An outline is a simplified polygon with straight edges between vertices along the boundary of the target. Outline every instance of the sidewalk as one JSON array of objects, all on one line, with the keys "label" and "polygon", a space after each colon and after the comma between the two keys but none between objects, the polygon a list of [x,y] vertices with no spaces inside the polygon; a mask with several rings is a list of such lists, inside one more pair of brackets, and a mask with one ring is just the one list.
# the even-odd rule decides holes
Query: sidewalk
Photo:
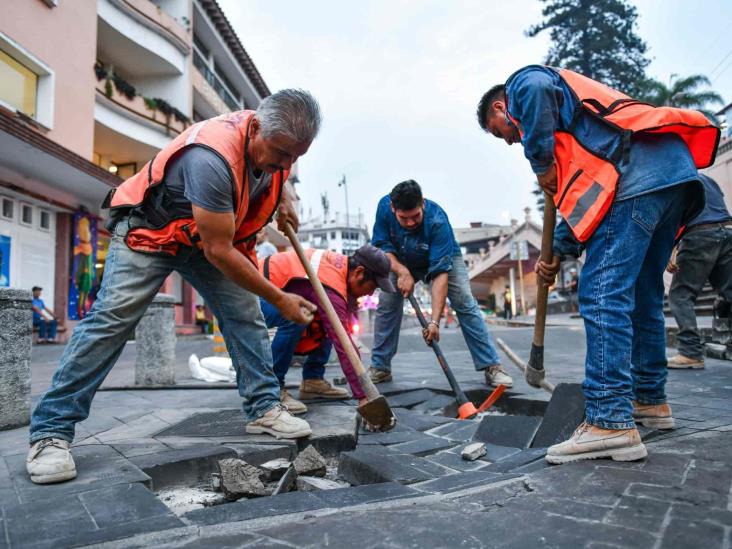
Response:
[{"label": "sidewalk", "polygon": [[[384,434],[357,432],[353,403],[311,403],[307,417],[316,432],[300,444],[244,433],[239,413],[240,399],[234,389],[99,391],[89,419],[79,424],[73,451],[80,476],[72,482],[48,486],[32,485],[23,471],[28,428],[0,432],[0,547],[67,547],[105,543],[105,547],[354,547],[532,547],[536,546],[609,547],[730,547],[732,524],[732,369],[727,362],[708,360],[706,370],[669,372],[668,390],[678,424],[676,432],[643,431],[651,455],[643,462],[623,464],[603,460],[555,467],[546,466],[537,433],[563,428],[544,391],[528,387],[510,363],[505,366],[517,383],[497,403],[497,413],[478,421],[457,421],[447,417],[454,404],[433,353],[425,347],[417,329],[403,330],[392,383],[380,385],[400,420],[395,431]],[[290,460],[309,443],[328,459],[329,473],[354,486],[315,492],[300,491],[212,506],[177,507],[164,499],[166,491],[181,483],[189,486],[206,484],[219,459],[238,456],[254,466],[277,457]],[[584,356],[584,333],[580,328],[549,327],[545,362],[551,382],[581,382]],[[441,344],[456,377],[469,395],[485,395],[488,391],[473,366],[459,330],[443,330]],[[532,332],[529,328],[492,327],[492,331],[526,360]],[[34,351],[33,370],[35,398],[51,376],[52,350]],[[488,439],[488,454],[474,463],[462,461],[458,454],[467,441]],[[134,363],[134,347],[129,345],[107,383],[129,380]],[[179,357],[208,342],[180,340]],[[326,378],[341,376],[339,368],[328,368]],[[570,399],[561,404],[564,413],[577,404]],[[290,372],[288,382],[299,382],[299,371]]]}]

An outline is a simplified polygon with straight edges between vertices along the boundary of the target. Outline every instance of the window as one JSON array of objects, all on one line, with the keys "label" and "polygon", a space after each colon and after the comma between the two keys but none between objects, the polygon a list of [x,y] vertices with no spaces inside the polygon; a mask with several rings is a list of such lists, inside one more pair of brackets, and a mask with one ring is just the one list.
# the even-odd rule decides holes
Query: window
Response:
[{"label": "window", "polygon": [[40,125],[48,129],[53,129],[54,109],[54,82],[55,74],[46,64],[8,36],[0,31],[0,104],[17,111],[33,119]]},{"label": "window", "polygon": [[209,58],[209,51],[197,35],[194,32],[193,37],[193,43],[196,48],[204,58]]},{"label": "window", "polygon": [[36,105],[37,75],[28,68],[6,53],[0,50],[0,99],[14,108],[32,118],[36,117]]},{"label": "window", "polygon": [[14,218],[14,202],[12,199],[5,197],[0,197],[1,203],[2,208],[0,212],[2,219],[13,220]]},{"label": "window", "polygon": [[39,225],[40,229],[48,231],[49,229],[50,231],[51,216],[50,212],[46,210],[41,209],[39,213]]},{"label": "window", "polygon": [[33,225],[33,206],[26,204],[21,204],[21,224],[28,225]]},{"label": "window", "polygon": [[342,232],[341,233],[341,238],[345,240],[346,239],[348,239],[348,233],[344,231]]},{"label": "window", "polygon": [[331,233],[331,238],[333,241],[336,237],[336,233],[337,232],[333,231]]}]

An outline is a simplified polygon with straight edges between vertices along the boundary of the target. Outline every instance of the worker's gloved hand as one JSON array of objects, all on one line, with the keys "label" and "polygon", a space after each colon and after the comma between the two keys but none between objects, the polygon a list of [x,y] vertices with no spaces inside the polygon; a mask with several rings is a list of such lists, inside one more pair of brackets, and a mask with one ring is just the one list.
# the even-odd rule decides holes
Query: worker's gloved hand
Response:
[{"label": "worker's gloved hand", "polygon": [[423,329],[422,334],[425,341],[428,345],[431,345],[433,341],[439,342],[440,337],[439,330],[439,325],[431,321],[427,326],[427,327]]},{"label": "worker's gloved hand", "polygon": [[309,324],[313,319],[313,315],[317,309],[315,305],[297,294],[283,292],[281,297],[275,305],[284,318],[299,324]]},{"label": "worker's gloved hand", "polygon": [[553,163],[550,168],[543,174],[538,174],[536,175],[539,185],[545,193],[551,196],[555,195],[557,191],[557,178],[556,167]]},{"label": "worker's gloved hand", "polygon": [[414,279],[409,272],[398,275],[397,284],[398,289],[402,294],[404,298],[408,298],[414,289],[415,283]]},{"label": "worker's gloved hand", "polygon": [[560,260],[559,256],[553,256],[551,263],[548,263],[540,260],[536,262],[535,271],[538,276],[540,281],[545,287],[549,287],[555,283],[556,276],[559,270],[560,264]]}]

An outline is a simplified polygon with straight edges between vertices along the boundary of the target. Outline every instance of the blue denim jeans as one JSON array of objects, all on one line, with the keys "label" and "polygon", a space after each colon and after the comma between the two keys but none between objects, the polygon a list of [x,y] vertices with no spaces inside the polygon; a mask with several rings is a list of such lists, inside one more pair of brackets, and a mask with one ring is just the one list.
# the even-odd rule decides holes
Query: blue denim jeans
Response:
[{"label": "blue denim jeans", "polygon": [[[288,371],[297,345],[306,327],[286,319],[281,315],[277,309],[266,301],[260,298],[261,308],[268,328],[277,328],[276,334],[272,341],[272,351],[274,372],[282,388],[285,384],[285,377]],[[331,340],[325,337],[319,348],[308,355],[303,365],[302,375],[303,379],[323,379],[325,374],[325,366],[330,356],[332,345]]]},{"label": "blue denim jeans", "polygon": [[30,433],[31,442],[53,436],[70,442],[74,439],[75,424],[87,418],[94,395],[121,353],[128,338],[168,275],[175,270],[198,290],[218,320],[236,371],[239,394],[244,398],[243,408],[245,421],[250,421],[264,414],[279,402],[279,386],[272,368],[272,356],[267,332],[258,297],[233,283],[208,261],[200,250],[184,249],[175,257],[157,256],[131,251],[123,241],[129,227],[124,219],[116,227],[109,247],[101,289],[90,311],[76,327],[61,358],[50,387],[42,397],[32,414]]},{"label": "blue denim jeans", "polygon": [[39,333],[39,339],[55,339],[57,334],[57,319],[47,320],[42,318],[33,320],[33,326],[38,327]]},{"label": "blue denim jeans", "polygon": [[[461,254],[453,257],[452,270],[448,272],[448,290],[447,297],[451,306],[456,313],[476,370],[480,371],[500,363],[500,359],[496,351],[492,337],[487,327],[485,320],[471,291],[468,274]],[[391,371],[391,360],[397,351],[402,319],[404,299],[400,293],[390,294],[381,292],[374,327],[374,340],[371,365],[375,369]],[[396,286],[396,278],[392,272],[392,279]]]},{"label": "blue denim jeans", "polygon": [[579,300],[580,312],[585,322],[587,350],[583,388],[586,399],[586,419],[590,424],[609,429],[622,429],[634,427],[632,415],[632,399],[648,404],[660,404],[666,401],[665,386],[667,374],[663,304],[664,291],[663,274],[674,244],[674,239],[689,201],[690,185],[678,185],[669,188],[614,203],[595,232],[586,244],[586,259],[579,282]]}]

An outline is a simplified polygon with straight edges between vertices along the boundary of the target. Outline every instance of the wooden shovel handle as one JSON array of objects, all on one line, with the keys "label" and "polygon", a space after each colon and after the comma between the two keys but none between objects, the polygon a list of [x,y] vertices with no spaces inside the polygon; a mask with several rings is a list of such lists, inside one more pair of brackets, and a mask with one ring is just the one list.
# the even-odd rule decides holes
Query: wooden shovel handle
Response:
[{"label": "wooden shovel handle", "polygon": [[322,284],[313,269],[291,225],[287,223],[285,228],[285,232],[297,254],[307,274],[309,280],[319,300],[321,305],[325,310],[327,316],[357,375],[360,378],[364,376],[365,370],[359,356],[335,311],[334,307],[330,301]]},{"label": "wooden shovel handle", "polygon": [[[556,219],[556,207],[552,196],[545,194],[544,214],[542,240],[540,255],[540,260],[547,263],[551,263],[553,256],[553,242]],[[543,285],[540,278],[537,276],[537,298],[535,322],[534,327],[533,344],[538,347],[543,347],[544,341],[546,317],[548,294],[549,288]]]}]

